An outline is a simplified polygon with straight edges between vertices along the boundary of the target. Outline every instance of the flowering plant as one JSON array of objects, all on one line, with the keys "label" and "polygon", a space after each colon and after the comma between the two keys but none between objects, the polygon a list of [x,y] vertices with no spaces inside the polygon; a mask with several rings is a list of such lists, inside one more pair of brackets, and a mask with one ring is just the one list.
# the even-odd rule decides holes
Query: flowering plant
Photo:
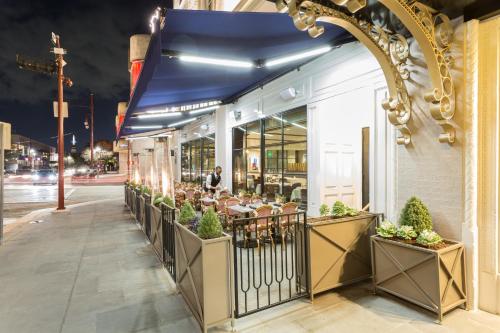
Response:
[{"label": "flowering plant", "polygon": [[414,239],[417,237],[417,233],[416,232],[413,228],[412,226],[402,225],[397,231],[396,236],[401,239],[408,240]]},{"label": "flowering plant", "polygon": [[441,236],[435,232],[431,230],[426,229],[421,232],[418,236],[416,240],[417,243],[428,247],[433,246],[440,244],[443,240]]},{"label": "flowering plant", "polygon": [[397,232],[397,228],[394,224],[387,220],[386,220],[381,223],[379,227],[376,228],[376,231],[379,236],[386,238],[391,238],[395,236]]}]

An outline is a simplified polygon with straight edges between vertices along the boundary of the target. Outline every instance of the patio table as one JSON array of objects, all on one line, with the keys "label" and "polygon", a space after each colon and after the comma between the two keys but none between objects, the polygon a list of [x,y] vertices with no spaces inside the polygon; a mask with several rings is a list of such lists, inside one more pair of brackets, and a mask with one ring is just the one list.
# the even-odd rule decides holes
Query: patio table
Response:
[{"label": "patio table", "polygon": [[216,199],[211,198],[207,197],[203,198],[201,200],[204,204],[209,205],[216,202]]}]

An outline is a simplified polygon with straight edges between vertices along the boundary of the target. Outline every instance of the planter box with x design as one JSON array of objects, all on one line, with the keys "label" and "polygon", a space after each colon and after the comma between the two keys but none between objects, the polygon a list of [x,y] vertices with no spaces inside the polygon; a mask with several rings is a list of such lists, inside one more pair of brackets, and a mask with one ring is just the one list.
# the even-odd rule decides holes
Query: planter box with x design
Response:
[{"label": "planter box with x design", "polygon": [[218,238],[205,240],[199,237],[184,226],[176,222],[175,229],[176,284],[178,288],[204,333],[210,327],[218,325],[233,320],[233,297],[232,288],[233,284],[231,251],[232,247],[232,238],[227,235]]},{"label": "planter box with x design", "polygon": [[426,248],[376,236],[371,236],[373,277],[375,291],[383,291],[391,294],[420,306],[437,314],[439,323],[442,319],[443,314],[459,306],[466,307],[465,253],[463,244],[455,241],[445,240],[447,246],[437,250]]},{"label": "planter box with x design", "polygon": [[[308,218],[306,230],[307,236],[308,268],[301,271],[310,273],[308,280],[304,278],[300,281],[308,281],[311,301],[315,294],[338,287],[365,280],[370,278],[372,273],[370,255],[370,236],[374,234],[377,221],[380,215],[362,212],[358,216],[337,218],[332,217]],[[300,233],[304,232],[302,228],[298,228]]]}]

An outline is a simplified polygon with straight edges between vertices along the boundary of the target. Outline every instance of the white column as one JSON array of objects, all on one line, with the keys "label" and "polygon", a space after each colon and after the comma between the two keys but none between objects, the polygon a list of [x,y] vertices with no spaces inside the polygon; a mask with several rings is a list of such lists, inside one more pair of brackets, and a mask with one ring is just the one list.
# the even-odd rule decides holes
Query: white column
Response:
[{"label": "white column", "polygon": [[464,218],[462,226],[462,237],[466,250],[466,259],[468,291],[467,289],[469,308],[476,310],[478,306],[478,203],[478,35],[479,23],[476,19],[465,23],[464,31],[464,90],[465,91],[464,112]]},{"label": "white column", "polygon": [[231,182],[231,171],[227,164],[227,156],[231,154],[227,147],[226,142],[226,107],[221,107],[216,110],[215,116],[215,157],[216,165],[221,166],[223,171],[221,182],[221,187],[229,187]]}]

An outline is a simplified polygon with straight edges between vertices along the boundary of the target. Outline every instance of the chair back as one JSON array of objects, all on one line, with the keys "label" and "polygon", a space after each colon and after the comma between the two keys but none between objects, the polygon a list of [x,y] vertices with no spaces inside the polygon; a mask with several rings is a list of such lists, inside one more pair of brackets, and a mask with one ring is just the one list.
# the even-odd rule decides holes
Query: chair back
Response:
[{"label": "chair back", "polygon": [[237,198],[233,197],[229,197],[226,201],[226,213],[228,216],[232,216],[240,214],[230,209],[230,207],[235,206],[240,204],[240,200]]},{"label": "chair back", "polygon": [[274,215],[273,214],[273,207],[270,205],[264,205],[257,208],[254,213],[254,216],[258,218],[256,223],[260,226],[265,226],[269,223],[270,225],[273,221],[267,217]]},{"label": "chair back", "polygon": [[257,196],[253,196],[251,200],[251,203],[255,204],[259,204],[263,202],[262,198],[260,196],[256,195]]},{"label": "chair back", "polygon": [[233,206],[238,205],[240,204],[240,200],[237,198],[233,197],[229,197],[226,201],[226,206],[229,207]]},{"label": "chair back", "polygon": [[297,212],[298,208],[298,207],[297,203],[293,202],[289,202],[284,204],[283,204],[280,210],[280,213],[283,214],[292,214]]},{"label": "chair back", "polygon": [[227,190],[223,190],[221,191],[220,191],[219,195],[222,196],[228,196],[229,192]]},{"label": "chair back", "polygon": [[185,191],[186,199],[191,200],[194,198],[195,190],[191,188],[190,188]]},{"label": "chair back", "polygon": [[217,211],[221,212],[225,212],[226,202],[229,198],[229,196],[221,196],[217,201],[216,208],[217,206]]},{"label": "chair back", "polygon": [[252,196],[249,194],[244,194],[241,198],[241,203],[245,204],[249,204],[251,201]]}]

